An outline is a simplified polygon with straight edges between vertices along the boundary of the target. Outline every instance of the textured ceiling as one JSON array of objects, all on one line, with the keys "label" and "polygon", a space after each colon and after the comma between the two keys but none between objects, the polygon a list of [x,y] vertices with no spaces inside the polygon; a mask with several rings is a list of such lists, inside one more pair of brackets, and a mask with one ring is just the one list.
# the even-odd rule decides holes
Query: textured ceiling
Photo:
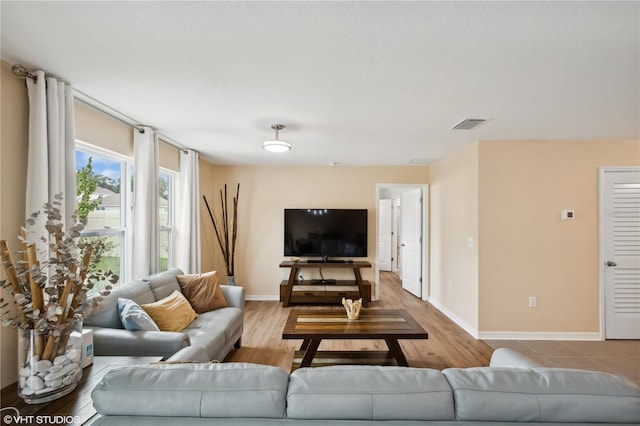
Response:
[{"label": "textured ceiling", "polygon": [[[128,2],[1,2],[2,60],[50,72],[72,83],[77,89],[196,150],[217,164],[368,165],[398,165],[427,162],[447,155],[473,140],[640,138],[640,2],[628,2]],[[293,143],[293,150],[283,155],[262,151],[260,142],[273,137],[272,123],[286,124],[279,137]],[[449,130],[463,118],[484,118],[488,121],[472,130]]]}]

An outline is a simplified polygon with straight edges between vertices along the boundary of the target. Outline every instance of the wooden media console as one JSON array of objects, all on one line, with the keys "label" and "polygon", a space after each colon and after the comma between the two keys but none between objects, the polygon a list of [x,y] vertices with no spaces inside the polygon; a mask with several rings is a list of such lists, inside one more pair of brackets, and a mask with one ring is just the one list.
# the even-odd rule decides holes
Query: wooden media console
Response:
[{"label": "wooden media console", "polygon": [[[283,268],[290,268],[289,279],[281,282],[280,289],[280,299],[284,307],[294,304],[318,303],[323,304],[341,304],[342,298],[355,299],[362,298],[364,308],[371,299],[371,283],[361,278],[360,268],[370,268],[371,264],[367,261],[336,261],[320,262],[298,261],[282,261],[279,266]],[[297,280],[298,271],[305,268],[340,269],[353,269],[355,280],[334,280],[328,279],[323,281],[313,280]]]}]

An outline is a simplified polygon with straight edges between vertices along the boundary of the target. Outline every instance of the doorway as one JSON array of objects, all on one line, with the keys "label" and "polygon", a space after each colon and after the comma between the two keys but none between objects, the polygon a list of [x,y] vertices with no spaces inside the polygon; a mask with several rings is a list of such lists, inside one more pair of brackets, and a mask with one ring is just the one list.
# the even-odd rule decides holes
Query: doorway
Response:
[{"label": "doorway", "polygon": [[600,168],[600,286],[601,336],[606,339],[640,339],[640,167],[626,167],[612,168]]},{"label": "doorway", "polygon": [[376,184],[376,204],[378,208],[376,216],[376,231],[375,300],[378,300],[380,292],[380,271],[390,271],[396,273],[401,280],[403,289],[423,300],[428,300],[428,184]]}]

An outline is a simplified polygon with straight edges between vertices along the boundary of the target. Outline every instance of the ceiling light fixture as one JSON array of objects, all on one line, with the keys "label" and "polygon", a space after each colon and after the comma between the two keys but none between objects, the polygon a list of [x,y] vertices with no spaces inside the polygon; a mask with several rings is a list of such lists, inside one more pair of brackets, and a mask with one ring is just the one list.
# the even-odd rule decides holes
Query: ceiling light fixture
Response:
[{"label": "ceiling light fixture", "polygon": [[278,135],[280,130],[282,130],[285,126],[281,124],[274,124],[270,127],[275,130],[275,136],[274,140],[270,140],[264,141],[262,145],[265,150],[276,153],[286,152],[292,149],[291,143],[278,139]]}]

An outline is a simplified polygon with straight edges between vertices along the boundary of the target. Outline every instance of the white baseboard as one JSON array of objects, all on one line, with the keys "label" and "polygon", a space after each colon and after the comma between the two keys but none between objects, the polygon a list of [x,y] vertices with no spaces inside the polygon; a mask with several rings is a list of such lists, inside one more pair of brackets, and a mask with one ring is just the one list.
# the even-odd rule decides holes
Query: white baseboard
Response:
[{"label": "white baseboard", "polygon": [[583,341],[601,341],[602,339],[599,332],[525,332],[513,331],[505,332],[500,331],[496,332],[479,332],[478,338],[484,340],[560,340]]},{"label": "white baseboard", "polygon": [[430,303],[450,319],[463,329],[474,338],[478,339],[478,330],[468,324],[447,308],[440,304],[437,300],[431,298],[427,301]]},{"label": "white baseboard", "polygon": [[279,295],[246,295],[244,300],[251,301],[279,301],[280,298]]},{"label": "white baseboard", "polygon": [[436,300],[431,297],[428,301],[450,319],[463,329],[474,338],[482,340],[560,340],[583,341],[599,341],[603,340],[599,332],[541,332],[511,331],[507,332],[499,331],[494,332],[488,331],[479,331],[465,322],[451,311],[442,305]]}]

